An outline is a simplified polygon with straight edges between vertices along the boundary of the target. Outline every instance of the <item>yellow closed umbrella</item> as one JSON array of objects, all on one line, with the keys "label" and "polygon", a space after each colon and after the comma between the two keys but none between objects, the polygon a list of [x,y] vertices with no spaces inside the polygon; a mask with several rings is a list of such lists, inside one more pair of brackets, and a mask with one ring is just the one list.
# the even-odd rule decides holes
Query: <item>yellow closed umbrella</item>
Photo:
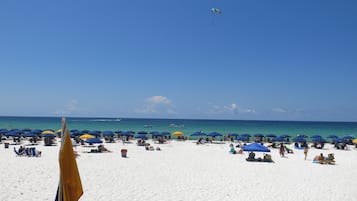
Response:
[{"label": "yellow closed umbrella", "polygon": [[86,139],[95,138],[95,136],[88,134],[84,134],[80,136],[80,139]]},{"label": "yellow closed umbrella", "polygon": [[357,144],[357,138],[352,141],[354,144]]},{"label": "yellow closed umbrella", "polygon": [[174,132],[172,135],[175,136],[183,136],[184,135],[183,132],[179,131]]}]

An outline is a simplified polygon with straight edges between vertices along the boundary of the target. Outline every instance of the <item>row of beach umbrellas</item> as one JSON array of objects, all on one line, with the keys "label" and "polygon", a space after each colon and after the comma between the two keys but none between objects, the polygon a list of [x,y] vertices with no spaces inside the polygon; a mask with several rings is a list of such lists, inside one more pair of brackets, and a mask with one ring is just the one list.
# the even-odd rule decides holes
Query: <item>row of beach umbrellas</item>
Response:
[{"label": "row of beach umbrellas", "polygon": [[[172,133],[166,131],[162,132],[154,131],[150,132],[144,131],[134,132],[136,131],[100,131],[94,130],[94,131],[74,129],[70,131],[72,137],[81,136],[85,134],[97,137],[101,136],[106,137],[115,136],[115,134],[123,136],[133,136],[137,133],[137,136],[142,136],[150,134],[154,137],[167,136],[173,135],[174,136],[184,136],[184,133],[180,131],[176,131]],[[31,137],[38,136],[49,137],[61,134],[61,129],[56,131],[52,129],[44,129],[46,130],[36,129],[33,130],[29,129],[14,129],[10,130],[4,129],[0,129],[0,135],[10,136],[17,137],[21,136],[26,137]],[[247,133],[239,134],[235,133],[231,133],[227,135],[233,137],[237,140],[243,140],[241,141],[249,140],[250,137],[256,137],[261,138],[265,137],[277,142],[284,141],[292,137],[289,135],[282,135],[278,136],[274,134],[266,134],[266,135],[258,133],[253,135]],[[189,136],[194,137],[219,137],[224,136],[218,132],[214,132],[206,133],[202,131],[196,131]],[[330,135],[326,137],[335,141],[346,141],[351,140],[356,138],[352,135],[348,135],[341,138],[335,135]],[[309,137],[306,135],[299,135],[292,140],[295,142],[304,142]],[[319,135],[310,136],[311,141],[322,142],[327,141]]]}]

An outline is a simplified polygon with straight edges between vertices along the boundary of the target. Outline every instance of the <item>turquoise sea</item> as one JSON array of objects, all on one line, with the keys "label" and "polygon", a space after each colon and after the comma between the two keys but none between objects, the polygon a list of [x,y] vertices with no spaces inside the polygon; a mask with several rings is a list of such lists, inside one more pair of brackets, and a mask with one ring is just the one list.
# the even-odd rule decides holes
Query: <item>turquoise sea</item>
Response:
[{"label": "turquoise sea", "polygon": [[[316,135],[327,136],[332,134],[341,137],[348,135],[352,135],[357,138],[357,122],[322,122],[288,121],[258,121],[236,120],[204,120],[182,119],[147,119],[125,118],[67,118],[67,125],[69,129],[109,131],[127,131],[131,130],[136,132],[143,131],[151,132],[152,131],[157,131],[161,132],[166,131],[170,132],[181,131],[187,136],[197,131],[202,131],[206,133],[215,131],[223,134],[236,133],[240,134],[247,133],[253,135],[258,133],[263,134],[271,134],[280,135],[285,134],[293,136],[300,134],[311,136]],[[58,130],[61,126],[61,117],[0,117],[0,129],[23,129],[27,128],[32,129],[49,129]]]}]

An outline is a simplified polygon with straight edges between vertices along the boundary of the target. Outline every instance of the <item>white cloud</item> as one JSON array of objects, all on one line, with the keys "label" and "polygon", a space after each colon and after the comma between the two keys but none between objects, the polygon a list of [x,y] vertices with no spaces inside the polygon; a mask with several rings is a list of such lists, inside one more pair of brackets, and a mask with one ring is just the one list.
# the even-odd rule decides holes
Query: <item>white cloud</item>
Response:
[{"label": "white cloud", "polygon": [[288,112],[286,109],[282,108],[272,108],[272,111],[278,113],[284,113]]},{"label": "white cloud", "polygon": [[166,97],[164,96],[151,96],[153,97],[146,98],[144,102],[146,102],[145,103],[141,109],[136,109],[135,111],[136,113],[153,114],[176,114],[175,107],[172,103],[172,101]]},{"label": "white cloud", "polygon": [[167,97],[163,96],[154,96],[147,98],[146,101],[147,102],[151,104],[159,104],[170,105],[171,103],[171,99],[170,101]]},{"label": "white cloud", "polygon": [[73,99],[71,100],[65,104],[63,109],[60,109],[55,111],[54,114],[59,115],[69,115],[75,113],[79,111],[79,102],[77,100]]},{"label": "white cloud", "polygon": [[209,111],[209,113],[220,113],[234,114],[251,113],[256,113],[255,109],[249,108],[244,108],[240,107],[235,103],[233,103],[229,105],[220,106],[216,105],[212,105]]}]

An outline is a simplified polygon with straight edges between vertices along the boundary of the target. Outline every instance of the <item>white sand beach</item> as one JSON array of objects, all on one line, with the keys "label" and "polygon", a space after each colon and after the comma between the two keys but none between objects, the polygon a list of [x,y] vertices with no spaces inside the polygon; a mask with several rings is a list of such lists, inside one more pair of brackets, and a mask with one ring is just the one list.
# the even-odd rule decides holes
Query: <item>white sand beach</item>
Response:
[{"label": "white sand beach", "polygon": [[[270,201],[291,201],[312,200],[337,201],[335,200],[352,201],[357,200],[357,181],[354,177],[357,166],[357,149],[350,145],[350,150],[336,150],[329,144],[322,150],[311,148],[305,162],[303,151],[294,149],[295,154],[288,154],[283,158],[279,156],[278,149],[272,149],[271,155],[275,163],[253,162],[247,162],[248,153],[232,155],[228,153],[230,143],[197,145],[192,141],[172,141],[167,144],[154,144],[150,139],[148,142],[155,147],[159,146],[161,151],[148,151],[143,147],[135,144],[111,143],[103,143],[112,153],[85,153],[91,148],[78,146],[74,148],[80,155],[77,159],[78,166],[84,191],[81,201],[128,201],[156,201],[160,200],[171,201],[227,201],[231,200]],[[1,143],[0,152],[1,183],[0,194],[0,201],[16,201],[20,200],[35,201],[54,201],[59,179],[58,150],[60,146],[45,146],[41,144],[35,148],[42,151],[42,157],[18,157],[14,152],[13,147],[19,148],[19,145],[11,145],[6,150]],[[312,160],[314,156],[320,154],[335,153],[336,165],[328,165],[314,164]],[[128,149],[127,158],[122,158],[120,149]],[[256,157],[263,156],[263,153],[256,153]]]}]

